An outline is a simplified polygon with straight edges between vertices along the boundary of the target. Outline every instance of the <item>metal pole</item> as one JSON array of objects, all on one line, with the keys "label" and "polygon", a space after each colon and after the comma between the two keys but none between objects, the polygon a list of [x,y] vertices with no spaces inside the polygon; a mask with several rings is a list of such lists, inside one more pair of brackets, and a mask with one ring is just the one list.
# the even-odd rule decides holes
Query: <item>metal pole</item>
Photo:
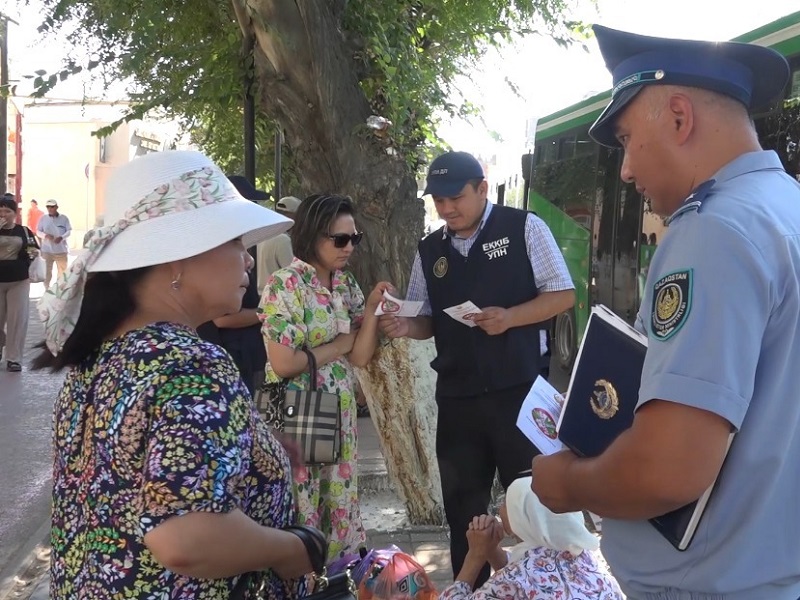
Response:
[{"label": "metal pole", "polygon": [[280,125],[276,125],[275,140],[274,144],[275,148],[274,169],[275,176],[274,199],[276,201],[282,197],[281,165],[282,141],[282,133]]},{"label": "metal pole", "polygon": [[248,66],[253,52],[255,40],[254,35],[246,36],[243,42],[244,61],[245,65],[244,88],[243,124],[244,134],[243,138],[244,146],[244,165],[245,177],[251,184],[255,185],[255,173],[256,169],[255,148],[255,101],[253,93],[254,83],[252,73],[252,69]]},{"label": "metal pole", "polygon": [[2,134],[2,143],[0,143],[0,177],[2,181],[0,183],[0,193],[5,193],[6,189],[8,173],[7,155],[8,131],[7,115],[8,73],[8,20],[4,15],[0,15],[0,92],[0,131]]},{"label": "metal pole", "polygon": [[21,207],[22,199],[22,193],[23,177],[22,166],[23,162],[22,129],[22,114],[17,111],[16,118],[16,135],[15,144],[16,166],[16,177],[15,181],[16,187],[16,198],[17,202]]}]

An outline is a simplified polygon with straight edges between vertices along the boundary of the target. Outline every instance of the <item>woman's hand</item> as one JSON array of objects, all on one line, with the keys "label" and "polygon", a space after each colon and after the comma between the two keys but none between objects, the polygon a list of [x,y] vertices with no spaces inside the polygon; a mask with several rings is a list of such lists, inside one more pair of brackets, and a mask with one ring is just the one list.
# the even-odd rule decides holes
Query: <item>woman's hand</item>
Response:
[{"label": "woman's hand", "polygon": [[284,580],[296,579],[313,572],[313,568],[304,543],[298,536],[290,532],[283,531],[281,532],[285,537],[286,548],[289,550],[288,555],[284,560],[274,566],[273,569],[280,578]]},{"label": "woman's hand", "polygon": [[374,315],[383,298],[384,291],[394,295],[396,294],[396,289],[391,283],[382,281],[375,286],[367,298],[365,312],[368,314]]},{"label": "woman's hand", "polygon": [[482,515],[474,517],[468,528],[466,535],[469,546],[469,552],[479,559],[485,561],[489,559],[497,548],[503,538],[502,529],[496,518],[490,515]]},{"label": "woman's hand", "polygon": [[351,328],[351,332],[346,334],[338,334],[334,341],[337,346],[337,350],[340,356],[344,356],[350,353],[353,348],[358,332],[356,328]]}]

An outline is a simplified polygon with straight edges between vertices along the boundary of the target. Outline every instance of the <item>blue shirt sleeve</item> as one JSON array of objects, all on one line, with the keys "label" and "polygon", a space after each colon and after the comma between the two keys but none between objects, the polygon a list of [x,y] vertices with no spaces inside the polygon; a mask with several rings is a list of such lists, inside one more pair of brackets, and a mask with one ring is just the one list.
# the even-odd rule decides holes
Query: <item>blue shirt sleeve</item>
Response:
[{"label": "blue shirt sleeve", "polygon": [[[737,429],[742,425],[753,392],[757,367],[765,331],[775,297],[770,277],[771,269],[760,252],[744,234],[717,218],[693,213],[676,222],[654,257],[639,317],[648,337],[648,349],[643,371],[638,406],[652,399],[662,399],[713,412],[726,419]],[[689,281],[679,286],[671,285],[677,275]]]}]

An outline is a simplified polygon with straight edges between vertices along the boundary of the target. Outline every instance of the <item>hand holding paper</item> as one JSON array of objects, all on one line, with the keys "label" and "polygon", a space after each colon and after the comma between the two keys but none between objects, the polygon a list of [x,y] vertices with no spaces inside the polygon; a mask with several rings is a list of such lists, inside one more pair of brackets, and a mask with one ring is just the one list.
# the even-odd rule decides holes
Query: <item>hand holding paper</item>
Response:
[{"label": "hand holding paper", "polygon": [[476,323],[472,320],[474,316],[482,312],[480,308],[476,306],[473,302],[469,301],[444,309],[444,312],[457,321],[470,327],[475,327]]},{"label": "hand holding paper", "polygon": [[510,327],[510,314],[508,309],[500,307],[485,307],[474,319],[475,324],[489,335],[500,335],[506,332]]},{"label": "hand holding paper", "polygon": [[402,300],[396,298],[389,294],[388,291],[383,291],[383,300],[379,303],[375,312],[375,316],[387,315],[391,315],[399,317],[414,317],[418,315],[422,308],[423,302]]}]

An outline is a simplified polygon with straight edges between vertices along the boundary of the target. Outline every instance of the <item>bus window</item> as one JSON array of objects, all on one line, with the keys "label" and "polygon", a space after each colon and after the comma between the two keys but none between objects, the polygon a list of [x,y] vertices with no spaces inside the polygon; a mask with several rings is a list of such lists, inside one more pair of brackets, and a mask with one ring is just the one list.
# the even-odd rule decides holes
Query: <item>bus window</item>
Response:
[{"label": "bus window", "polygon": [[651,203],[649,199],[645,199],[643,203],[643,213],[639,254],[638,294],[640,300],[644,292],[644,286],[649,270],[650,263],[657,247],[667,232],[667,227],[663,218],[652,212]]},{"label": "bus window", "polygon": [[615,222],[614,218],[616,202],[617,190],[621,182],[618,177],[620,152],[606,148],[600,148],[595,179],[595,198],[593,240],[592,279],[594,283],[593,296],[593,303],[601,303],[611,308],[613,304],[613,245]]},{"label": "bus window", "polygon": [[619,187],[618,207],[616,212],[617,220],[614,239],[613,310],[632,324],[635,319],[639,302],[637,286],[638,264],[639,227],[642,213],[642,196],[637,192],[634,184],[627,184],[621,183]]}]

